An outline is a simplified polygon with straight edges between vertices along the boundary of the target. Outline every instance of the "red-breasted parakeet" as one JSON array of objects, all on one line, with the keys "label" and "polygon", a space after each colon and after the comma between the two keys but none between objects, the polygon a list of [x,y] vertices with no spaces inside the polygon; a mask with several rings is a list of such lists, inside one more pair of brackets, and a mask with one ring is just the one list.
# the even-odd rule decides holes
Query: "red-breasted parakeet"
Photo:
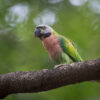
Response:
[{"label": "red-breasted parakeet", "polygon": [[70,39],[66,38],[66,37],[59,34],[52,28],[50,26],[44,25],[38,25],[36,28],[34,34],[35,32],[35,36],[41,39],[45,49],[47,50],[49,55],[51,59],[54,63],[55,64],[68,64],[73,61],[74,62],[78,62],[82,61],[82,59],[77,50],[73,44]]}]

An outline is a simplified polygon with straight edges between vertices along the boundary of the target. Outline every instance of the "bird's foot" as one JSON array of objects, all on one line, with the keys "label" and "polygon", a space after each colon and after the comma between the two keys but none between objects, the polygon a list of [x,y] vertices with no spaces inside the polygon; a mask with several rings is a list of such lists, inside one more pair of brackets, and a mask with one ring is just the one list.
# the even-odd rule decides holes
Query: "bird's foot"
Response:
[{"label": "bird's foot", "polygon": [[55,65],[55,67],[53,68],[58,68],[65,65],[66,64],[58,64],[60,65]]}]

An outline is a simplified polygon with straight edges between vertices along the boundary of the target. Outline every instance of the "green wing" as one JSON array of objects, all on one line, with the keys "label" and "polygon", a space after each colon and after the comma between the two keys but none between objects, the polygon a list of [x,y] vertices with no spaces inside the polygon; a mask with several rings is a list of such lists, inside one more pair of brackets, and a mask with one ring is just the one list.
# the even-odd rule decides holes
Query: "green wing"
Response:
[{"label": "green wing", "polygon": [[60,36],[58,36],[59,42],[61,47],[64,52],[65,53],[75,62],[83,61],[79,54],[77,50],[71,41],[63,36],[58,35]]}]

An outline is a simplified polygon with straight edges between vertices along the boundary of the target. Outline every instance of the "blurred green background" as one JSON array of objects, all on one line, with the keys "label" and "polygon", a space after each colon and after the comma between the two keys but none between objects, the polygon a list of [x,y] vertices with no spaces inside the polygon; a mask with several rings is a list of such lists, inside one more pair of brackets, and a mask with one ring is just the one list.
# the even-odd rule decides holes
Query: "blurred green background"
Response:
[{"label": "blurred green background", "polygon": [[[77,46],[79,52],[84,60],[91,60],[100,57],[100,0],[0,0],[0,74],[11,72],[20,71],[29,71],[40,70],[44,68],[52,68],[53,66],[49,58],[47,53],[43,47],[41,41],[34,36],[34,29],[36,25],[42,24],[46,24],[51,26],[58,32],[74,41]],[[84,82],[84,83],[73,85],[63,87],[45,92],[38,93],[22,94],[17,94],[11,95],[5,98],[5,100],[59,100],[100,100],[100,84],[95,82]]]}]

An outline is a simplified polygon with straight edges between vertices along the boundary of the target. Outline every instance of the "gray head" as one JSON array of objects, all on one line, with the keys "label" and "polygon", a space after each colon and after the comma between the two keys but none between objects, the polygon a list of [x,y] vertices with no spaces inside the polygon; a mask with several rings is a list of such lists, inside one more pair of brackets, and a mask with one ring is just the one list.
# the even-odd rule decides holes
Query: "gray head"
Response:
[{"label": "gray head", "polygon": [[40,39],[49,37],[53,32],[53,30],[50,26],[46,25],[38,25],[35,30],[35,32],[34,32],[36,37],[40,38]]}]

